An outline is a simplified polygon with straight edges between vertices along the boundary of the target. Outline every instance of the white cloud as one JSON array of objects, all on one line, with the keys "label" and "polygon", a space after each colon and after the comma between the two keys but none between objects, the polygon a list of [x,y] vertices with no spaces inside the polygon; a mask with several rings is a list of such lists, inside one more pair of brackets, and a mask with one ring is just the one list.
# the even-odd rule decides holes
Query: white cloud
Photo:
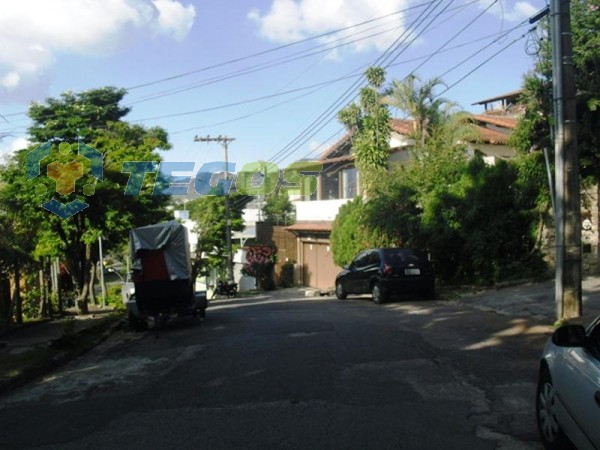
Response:
[{"label": "white cloud", "polygon": [[[270,10],[264,14],[254,8],[247,17],[258,25],[260,35],[270,40],[281,43],[285,43],[316,35],[394,13],[408,7],[409,0],[273,0]],[[381,50],[386,48],[400,34],[397,27],[394,31],[357,42],[353,46],[353,50],[360,51],[375,48]],[[385,23],[384,29],[403,26],[402,15],[396,15],[377,23]],[[376,33],[376,29],[354,38],[366,37],[366,35]],[[353,33],[361,30],[351,30],[347,33]]]},{"label": "white cloud", "polygon": [[193,5],[185,6],[177,0],[11,0],[3,2],[0,18],[0,87],[8,90],[18,87],[22,83],[38,77],[54,63],[57,53],[101,54],[116,51],[132,29],[144,30],[167,35],[180,40],[184,38],[190,30],[195,18],[195,9]]},{"label": "white cloud", "polygon": [[4,140],[0,141],[0,158],[5,158],[14,152],[22,149],[27,148],[30,143],[27,139],[23,137],[13,138],[10,141],[8,137]]},{"label": "white cloud", "polygon": [[158,23],[162,32],[171,35],[178,40],[182,40],[189,32],[194,22],[195,16],[195,9],[193,5],[185,6],[174,0],[153,0],[153,3],[159,12]]},{"label": "white cloud", "polygon": [[[497,2],[490,8],[490,12],[499,17],[512,22],[520,22],[534,15],[542,8],[534,6],[531,2],[525,1],[517,1],[511,4],[507,0],[502,0]],[[487,8],[493,0],[489,0],[478,5],[482,8]]]}]

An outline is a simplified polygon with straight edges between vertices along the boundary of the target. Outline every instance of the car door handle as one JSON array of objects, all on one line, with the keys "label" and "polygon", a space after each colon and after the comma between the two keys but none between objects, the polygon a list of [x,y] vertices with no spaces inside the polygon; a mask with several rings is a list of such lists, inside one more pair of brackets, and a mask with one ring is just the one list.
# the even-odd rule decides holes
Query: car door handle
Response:
[{"label": "car door handle", "polygon": [[594,397],[596,402],[600,407],[600,390],[598,391],[596,391]]}]

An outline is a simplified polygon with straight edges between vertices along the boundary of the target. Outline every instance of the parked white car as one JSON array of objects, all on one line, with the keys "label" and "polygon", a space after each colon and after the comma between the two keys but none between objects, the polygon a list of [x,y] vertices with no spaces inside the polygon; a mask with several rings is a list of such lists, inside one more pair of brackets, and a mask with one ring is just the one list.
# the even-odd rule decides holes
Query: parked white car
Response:
[{"label": "parked white car", "polygon": [[546,448],[554,450],[574,448],[573,444],[578,450],[593,449],[600,450],[600,316],[587,328],[580,325],[565,325],[555,331],[545,347],[540,365],[536,401],[536,413],[541,440]]}]

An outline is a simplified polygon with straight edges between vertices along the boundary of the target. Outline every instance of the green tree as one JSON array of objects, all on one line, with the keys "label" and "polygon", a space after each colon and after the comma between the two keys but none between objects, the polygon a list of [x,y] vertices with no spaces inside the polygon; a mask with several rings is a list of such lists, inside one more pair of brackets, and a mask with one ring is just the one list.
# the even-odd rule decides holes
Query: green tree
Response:
[{"label": "green tree", "polygon": [[40,144],[57,138],[69,142],[74,142],[79,139],[89,144],[102,134],[109,123],[121,121],[131,109],[119,105],[126,94],[126,90],[113,87],[105,87],[76,93],[69,91],[64,93],[58,98],[49,98],[43,103],[32,103],[27,113],[34,123],[28,129],[32,142]]},{"label": "green tree", "polygon": [[378,178],[386,171],[390,152],[389,144],[391,131],[390,114],[387,106],[381,101],[383,96],[382,87],[385,80],[385,71],[379,67],[371,67],[364,72],[369,85],[361,89],[359,104],[353,103],[339,112],[338,119],[352,134],[355,164],[360,174],[360,188],[362,193],[369,197]]},{"label": "green tree", "polygon": [[411,119],[413,123],[413,132],[412,136],[419,145],[423,146],[427,137],[431,134],[432,130],[446,120],[448,115],[455,106],[455,104],[444,98],[435,95],[435,89],[439,86],[445,86],[444,82],[438,77],[423,82],[415,75],[411,74],[403,80],[393,80],[391,85],[386,91],[386,95],[383,100],[387,104],[398,109],[407,114]]},{"label": "green tree", "polygon": [[373,191],[374,195],[365,203],[360,196],[341,207],[333,223],[330,237],[335,264],[341,266],[348,264],[358,252],[367,248],[377,248],[410,246],[417,235],[420,217],[420,211],[414,200],[414,191],[406,184],[399,181],[395,173],[385,177],[387,182],[381,182]]},{"label": "green tree", "polygon": [[[225,203],[226,195],[207,195],[193,200],[187,204],[190,214],[190,219],[196,223],[195,230],[198,234],[198,242],[194,258],[192,262],[192,278],[208,274],[211,270],[216,269],[224,270],[227,259],[227,245]],[[243,210],[250,198],[237,194],[230,194],[230,232],[244,231]]]},{"label": "green tree", "polygon": [[[78,302],[81,313],[87,313],[92,267],[97,258],[94,249],[100,235],[106,238],[106,251],[128,239],[128,229],[166,219],[167,196],[152,195],[155,173],[147,176],[139,195],[124,195],[130,174],[121,172],[125,161],[161,161],[157,149],[167,150],[171,148],[165,131],[159,128],[147,128],[126,123],[122,119],[129,110],[118,105],[126,91],[114,88],[102,88],[77,94],[67,93],[56,99],[47,99],[44,104],[32,104],[29,113],[33,123],[29,130],[33,144],[29,149],[15,153],[7,164],[0,170],[0,180],[4,182],[1,195],[4,206],[25,223],[31,223],[43,233],[36,237],[44,248],[61,248],[68,268],[79,291]],[[66,164],[74,160],[89,170],[90,162],[77,152],[77,138],[83,138],[85,143],[103,154],[103,180],[98,180],[87,174],[76,180],[74,192],[60,197],[62,203],[78,199],[90,205],[86,209],[65,220],[44,210],[40,205],[54,197],[57,182],[45,177],[39,177],[31,181],[26,179],[27,156],[30,151],[47,142],[54,140],[51,156],[41,161],[41,174],[46,173],[49,164],[57,162]],[[43,240],[58,241],[60,246],[53,242],[43,242]]]},{"label": "green tree", "polygon": [[344,266],[350,263],[356,254],[361,250],[371,247],[371,243],[368,235],[368,231],[364,224],[364,203],[361,197],[356,197],[355,199],[341,206],[332,225],[330,236],[334,261],[339,266]]},{"label": "green tree", "polygon": [[[35,264],[32,256],[38,231],[32,223],[25,221],[18,215],[11,211],[0,201],[0,240],[0,325],[9,326],[14,316],[17,323],[23,323],[22,304],[22,297],[20,287],[20,281],[23,274]],[[14,282],[14,288],[11,292],[9,279],[12,274]]]},{"label": "green tree", "polygon": [[266,221],[267,222],[274,225],[292,225],[295,221],[295,207],[291,202],[287,193],[279,192],[275,192],[266,196],[265,202],[261,209]]},{"label": "green tree", "polygon": [[[600,0],[571,0],[571,24],[575,80],[577,95],[576,99],[577,121],[577,141],[580,154],[581,175],[596,181],[600,180],[600,136],[597,131],[600,127],[600,37],[597,31],[600,27]],[[551,98],[552,88],[552,57],[550,49],[550,40],[543,40],[534,70],[524,76],[522,93],[520,103],[525,106],[525,114],[518,124],[510,143],[524,153],[533,148],[552,148],[550,127],[553,122],[553,114]]]}]

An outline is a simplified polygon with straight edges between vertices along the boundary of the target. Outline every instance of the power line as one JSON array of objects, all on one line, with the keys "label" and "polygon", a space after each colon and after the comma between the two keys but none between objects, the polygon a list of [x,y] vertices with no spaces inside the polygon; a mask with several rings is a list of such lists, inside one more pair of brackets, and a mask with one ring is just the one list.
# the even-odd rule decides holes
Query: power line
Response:
[{"label": "power line", "polygon": [[386,29],[386,30],[363,37],[363,38],[347,41],[343,38],[338,41],[343,41],[338,45],[331,45],[332,43],[323,44],[314,48],[326,47],[320,50],[310,52],[313,48],[295,53],[291,55],[284,57],[258,65],[254,65],[250,68],[241,69],[235,72],[210,78],[184,86],[177,87],[151,94],[148,94],[132,101],[128,103],[131,105],[172,95],[203,87],[269,69],[301,60],[310,57],[324,53],[328,53],[346,46],[390,32],[397,27]]},{"label": "power line", "polygon": [[529,32],[536,28],[534,27],[526,33],[515,39],[505,46],[493,54],[464,75],[456,81],[450,85],[443,91],[438,95],[440,96],[449,90],[454,87],[476,71],[484,65],[516,43],[517,42],[525,38]]},{"label": "power line", "polygon": [[[165,82],[228,65],[278,51],[299,44],[325,37],[365,25],[417,9],[433,2],[425,2],[389,14],[345,27],[273,48],[267,50],[198,69],[145,83],[125,88],[128,91]],[[139,102],[163,97],[169,95],[187,91],[196,87],[200,87],[258,71],[265,68],[255,68],[235,72],[232,74],[212,78],[195,84],[172,89],[165,91],[160,91],[155,94],[149,94],[125,105],[126,107]],[[362,39],[358,39],[348,43],[340,44],[337,48],[382,34],[391,31],[391,28],[380,33],[376,33]],[[331,43],[326,43],[316,47],[330,46],[329,48],[306,56],[311,56],[325,52],[334,50],[337,46],[331,47]],[[6,117],[25,115],[28,111],[23,111],[3,115]],[[277,59],[275,62],[267,63],[268,68],[277,66]],[[291,55],[293,56],[308,52],[312,49],[308,49]],[[280,62],[282,64],[300,59],[299,57],[293,59]],[[352,35],[356,35],[366,32],[364,30]],[[342,41],[348,37],[344,37],[337,41]],[[372,27],[366,31],[376,28]],[[280,58],[280,61],[286,58]]]},{"label": "power line", "polygon": [[[495,53],[485,61],[477,66],[464,76],[447,88],[449,89],[455,86],[486,63],[488,62],[502,52],[519,40],[525,36],[520,36],[522,37],[516,39],[512,42],[499,51]],[[484,45],[484,49],[496,42],[500,39],[505,37],[513,31],[518,28],[523,26],[523,22],[512,29],[507,31],[503,33],[491,43],[485,46]],[[443,46],[431,55],[440,54],[445,46]],[[474,54],[480,53],[483,50],[481,49]],[[481,16],[481,14],[477,16],[475,20]],[[459,35],[464,29],[458,32]],[[472,22],[466,26],[468,26],[475,21],[471,21]],[[314,152],[314,150],[309,153],[309,154]],[[462,46],[467,44],[461,44]],[[317,132],[320,131],[321,127]],[[311,134],[314,136],[315,133]],[[313,128],[311,131],[315,130]],[[494,35],[489,36],[493,37]]]},{"label": "power line", "polygon": [[[313,136],[324,127],[332,118],[331,116],[336,114],[342,104],[346,103],[352,98],[356,97],[356,90],[361,83],[359,80],[354,83],[316,119],[306,128],[291,142],[273,156],[270,160],[278,161],[283,160],[297,150],[299,146],[305,144],[308,139]],[[380,65],[389,53],[396,51],[406,38],[408,27],[383,53],[372,65]],[[411,26],[418,28],[431,13],[439,6],[439,2],[432,10],[428,11],[432,6],[434,2],[433,1],[413,22]],[[306,137],[309,133],[313,133],[307,138]],[[291,148],[296,145],[295,149]]]},{"label": "power line", "polygon": [[433,3],[433,1],[429,1],[400,10],[392,13],[355,24],[296,41],[276,47],[216,64],[200,68],[152,81],[125,88],[128,90],[132,90],[188,76],[197,73],[232,64],[274,52],[307,42],[325,37],[345,31],[404,13],[411,10],[420,8],[425,5]]},{"label": "power line", "polygon": [[[512,45],[519,40],[523,38],[523,35],[521,37],[512,42],[499,51],[495,53],[485,61],[477,66],[472,70],[448,87],[444,92],[451,88],[455,86],[492,59]],[[516,27],[506,32],[501,34],[501,38],[505,37],[511,32],[518,28],[523,26],[523,22]],[[277,155],[281,157],[285,157],[289,156],[292,152],[297,150],[298,148],[297,146],[296,149],[292,151],[288,150],[288,151],[280,155],[279,152]],[[309,138],[313,136],[325,126],[324,124],[315,131],[314,130],[314,126],[311,130],[313,133]],[[492,44],[487,44],[483,49],[487,48]],[[306,143],[307,139],[300,143],[302,144]],[[289,143],[284,149],[288,148],[290,145]],[[497,42],[500,38],[493,41]],[[434,55],[439,53],[438,52],[434,52]],[[480,49],[476,54],[481,52]],[[306,133],[302,136],[305,137]]]},{"label": "power line", "polygon": [[[298,150],[300,145],[305,144],[308,139],[313,136],[326,126],[330,119],[332,109],[336,115],[340,105],[347,102],[349,98],[356,96],[355,89],[361,84],[360,79],[355,82],[331,105],[326,110],[287,145],[268,160],[278,163],[282,161],[294,152]],[[389,54],[395,52],[406,39],[407,30],[404,31],[383,53],[372,65],[378,66]],[[417,29],[433,12],[438,7],[440,2],[438,0],[438,5],[434,5],[433,9],[429,10],[433,2],[416,18],[412,25]],[[424,32],[422,29],[411,42]],[[307,139],[306,136],[310,133],[312,133]],[[328,120],[323,119],[329,116]],[[412,34],[412,30],[408,35]]]},{"label": "power line", "polygon": [[340,80],[357,77],[358,75],[341,77],[337,79],[325,81],[308,86],[301,87],[278,93],[240,101],[228,104],[195,110],[170,114],[139,119],[132,121],[133,122],[139,122],[167,118],[177,117],[222,109],[228,108],[259,101],[301,91],[312,89],[316,87],[328,85]]}]

